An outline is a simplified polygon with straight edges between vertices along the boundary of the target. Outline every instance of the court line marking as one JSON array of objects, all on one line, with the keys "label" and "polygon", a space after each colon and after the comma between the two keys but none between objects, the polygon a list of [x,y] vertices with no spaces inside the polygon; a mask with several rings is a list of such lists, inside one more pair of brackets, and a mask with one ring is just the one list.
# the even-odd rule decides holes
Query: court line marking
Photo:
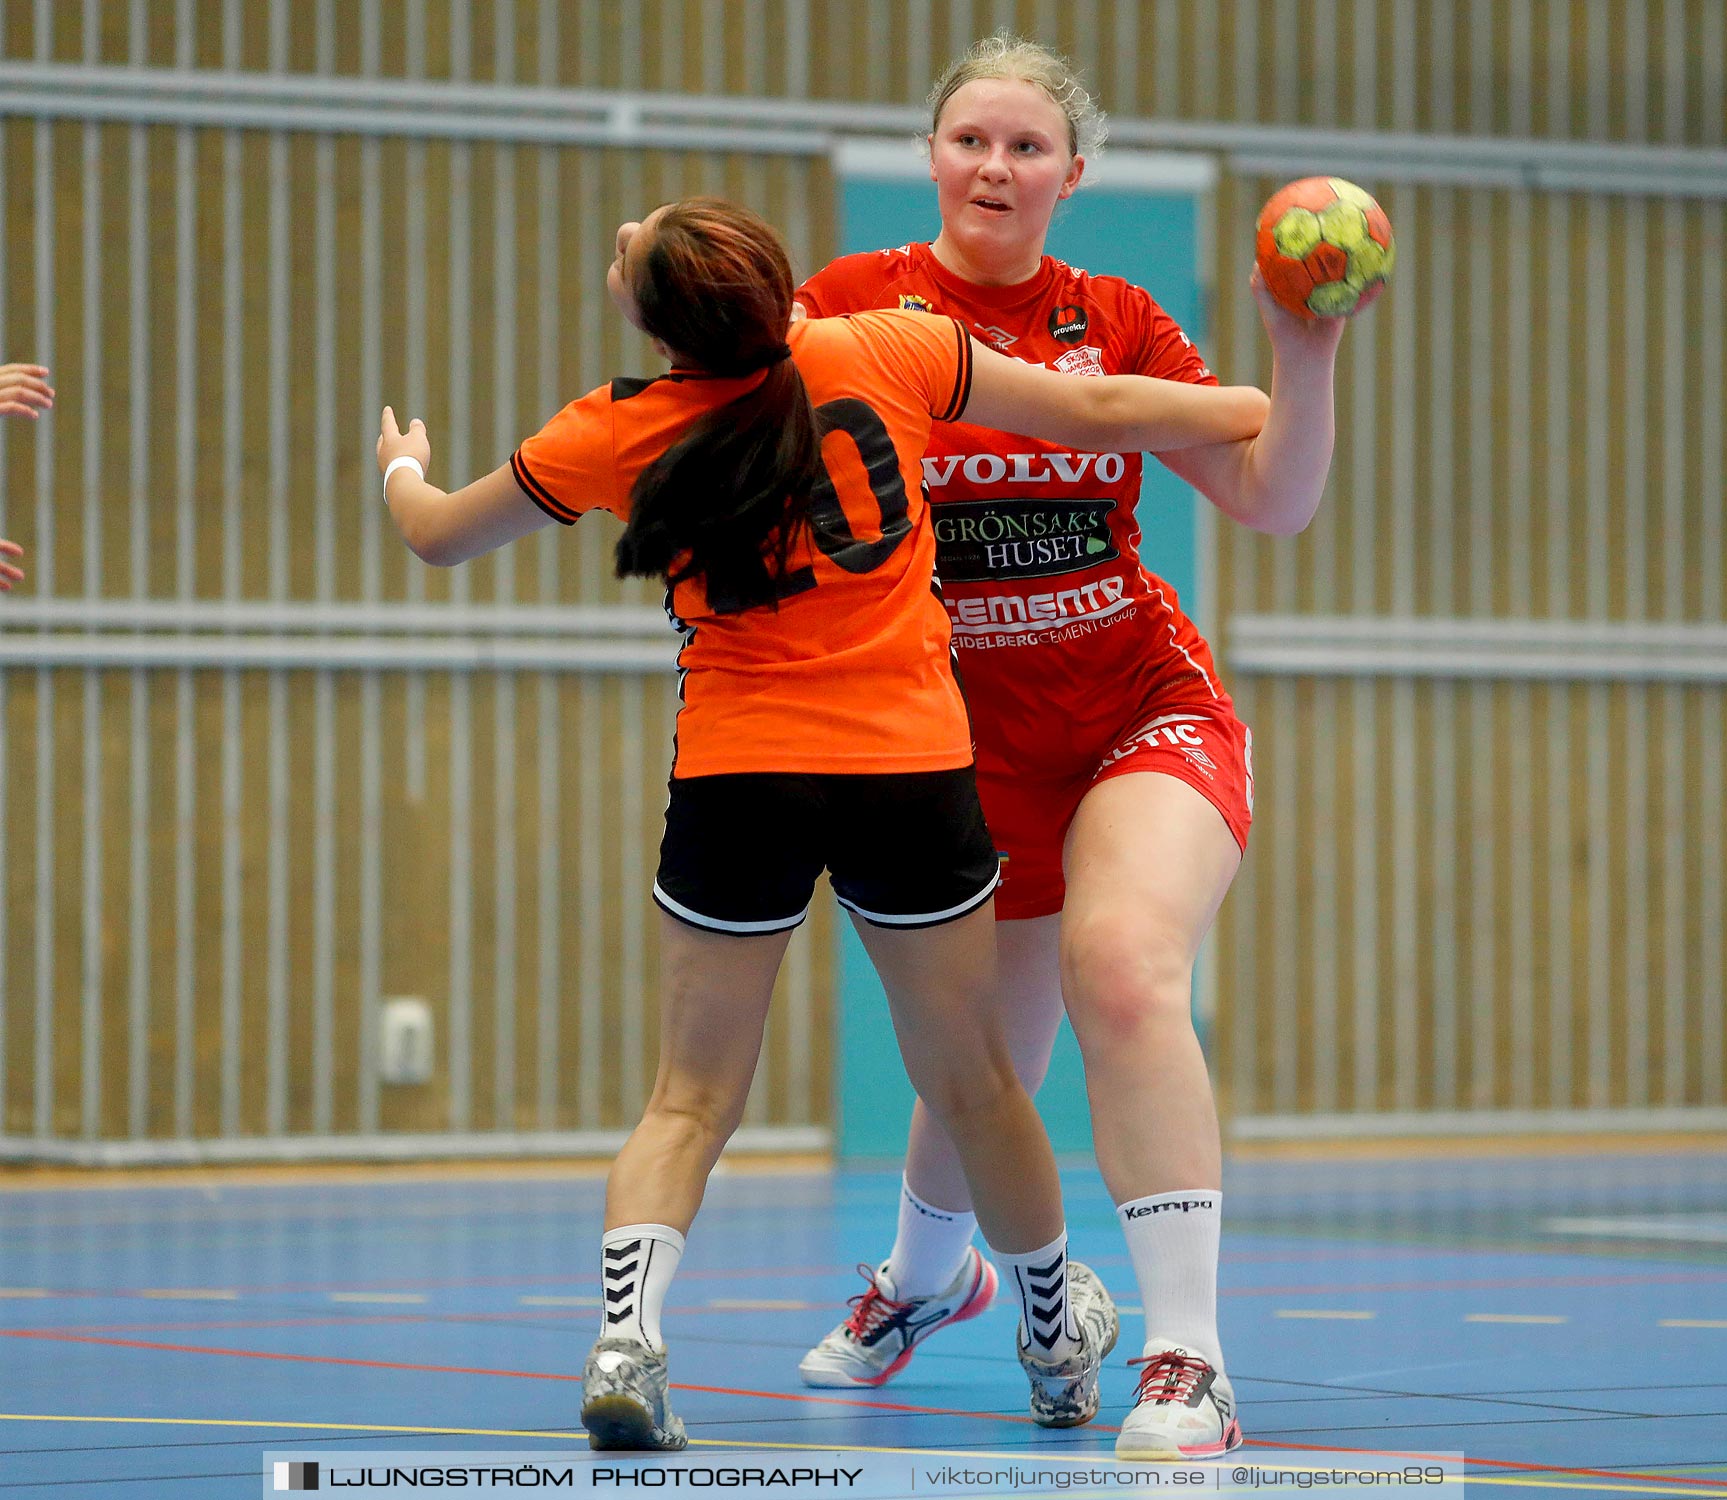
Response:
[{"label": "court line marking", "polygon": [[[253,1351],[136,1340],[106,1339],[47,1334],[24,1330],[1,1331],[5,1336],[148,1350],[349,1367],[531,1379],[576,1383],[583,1379],[579,1373],[529,1371],[372,1360],[349,1357],[266,1351]],[[804,1393],[779,1393],[679,1383],[672,1383],[671,1389],[688,1392],[712,1393],[812,1404],[831,1404],[904,1414],[964,1416],[1031,1426],[1031,1417],[1008,1414],[970,1412],[959,1409],[905,1405],[843,1397],[812,1396]],[[1118,1430],[1099,1426],[1098,1430]]]},{"label": "court line marking", "polygon": [[567,1434],[555,1431],[494,1429],[366,1423],[339,1423],[266,1419],[235,1419],[0,1412],[0,1421],[110,1424],[303,1429],[309,1431],[388,1432],[428,1435],[483,1436],[585,1440],[586,1432]]},{"label": "court line marking", "polygon": [[146,1299],[200,1301],[238,1301],[239,1294],[236,1290],[217,1288],[155,1288],[141,1290],[137,1295]]},{"label": "court line marking", "polygon": [[[233,1350],[129,1341],[48,1336],[54,1340],[187,1353],[418,1372],[451,1373],[570,1382],[582,1379],[576,1374],[444,1366],[262,1351]],[[940,1415],[1031,1426],[1030,1416],[904,1405],[859,1399],[673,1383],[671,1390],[729,1395],[810,1405],[840,1405],[890,1413]],[[1727,1482],[1670,1479],[1665,1476],[1633,1473],[1624,1476],[1603,1470],[1560,1467],[1474,1457],[1469,1463],[1527,1473],[1568,1475],[1619,1480],[1626,1478],[1665,1486],[1681,1483],[1704,1486],[1698,1493],[1727,1494]],[[1403,1450],[1379,1450],[1248,1439],[1245,1446],[1297,1452],[1334,1453],[1438,1461],[1437,1455]],[[372,1428],[350,1425],[339,1430],[449,1431],[457,1435],[481,1435],[456,1429]],[[1095,1432],[1119,1432],[1118,1426],[1094,1422],[1087,1425]],[[800,1446],[795,1451],[824,1451],[833,1445]],[[23,1331],[12,1331],[9,1336],[25,1337],[41,1336]],[[195,1425],[199,1419],[150,1419],[177,1421]],[[751,1444],[736,1442],[728,1446],[747,1447]],[[1669,1488],[1649,1493],[1674,1493]]]},{"label": "court line marking", "polygon": [[[1711,1284],[1727,1281],[1727,1271],[1698,1271],[1640,1275],[1485,1277],[1402,1281],[1367,1284],[1356,1282],[1218,1288],[1221,1297],[1295,1296],[1465,1290],[1518,1290],[1522,1289]],[[343,1291],[503,1289],[546,1284],[599,1284],[598,1275],[402,1280],[383,1282],[250,1284],[231,1289],[241,1296],[320,1294]],[[784,1279],[788,1277],[842,1278],[855,1267],[755,1267],[751,1268],[705,1268],[679,1272],[680,1283],[696,1280]],[[122,1299],[140,1297],[160,1288],[17,1288],[26,1295],[70,1299]],[[842,1298],[822,1304],[842,1308]]]},{"label": "court line marking", "polygon": [[1661,1319],[1658,1326],[1666,1328],[1694,1328],[1727,1329],[1727,1320],[1715,1319]]},{"label": "court line marking", "polygon": [[427,1300],[425,1294],[400,1292],[335,1292],[328,1294],[330,1301],[342,1304],[424,1305]]},{"label": "court line marking", "polygon": [[738,1311],[755,1310],[776,1310],[780,1311],[797,1310],[818,1310],[831,1305],[824,1302],[816,1302],[794,1299],[774,1299],[714,1298],[707,1305],[708,1310]]},{"label": "court line marking", "polygon": [[[431,1280],[388,1283],[358,1283],[346,1288],[324,1284],[240,1287],[223,1289],[165,1288],[95,1290],[86,1288],[0,1288],[0,1300],[127,1300],[237,1301],[245,1298],[290,1295],[323,1295],[336,1302],[426,1302],[426,1297],[403,1289],[417,1287],[432,1290],[497,1289],[545,1283],[546,1278],[519,1277],[448,1281]],[[1624,1286],[1712,1284],[1727,1281],[1727,1272],[1697,1272],[1642,1276],[1475,1278],[1447,1280],[1218,1288],[1219,1297],[1312,1296],[1467,1291],[1566,1289]],[[680,1274],[681,1279],[737,1280],[819,1274],[811,1268],[793,1268],[783,1271],[765,1269],[700,1271]],[[780,1308],[794,1305],[773,1300],[723,1299],[667,1311],[704,1312],[748,1310],[757,1306]],[[843,1309],[843,1302],[821,1299],[796,1302],[797,1310]],[[1123,1312],[1137,1312],[1137,1307],[1117,1302]],[[1697,1326],[1663,1321],[1659,1326]],[[598,1278],[573,1278],[597,1282]]]},{"label": "court line marking", "polygon": [[[250,1284],[229,1289],[239,1296],[313,1295],[346,1291],[506,1289],[537,1285],[600,1284],[599,1275],[558,1275],[317,1283]],[[843,1267],[776,1267],[679,1269],[679,1282],[718,1280],[781,1279],[800,1276],[839,1279],[856,1274],[854,1266]],[[66,1287],[12,1289],[17,1294],[65,1299],[121,1300],[161,1294],[165,1289]],[[834,1299],[830,1305],[842,1309],[845,1299]],[[0,1296],[7,1295],[7,1289],[0,1289]]]},{"label": "court line marking", "polygon": [[1575,1480],[1543,1479],[1511,1476],[1467,1474],[1460,1482],[1466,1485],[1480,1484],[1504,1487],[1519,1487],[1549,1489],[1562,1489],[1570,1493],[1587,1492],[1620,1495],[1711,1496],[1720,1494],[1717,1489],[1669,1488],[1664,1485],[1642,1487],[1629,1485],[1594,1483],[1580,1483]]},{"label": "court line marking", "polygon": [[[1633,1480],[1665,1486],[1683,1483],[1701,1487],[1700,1493],[1720,1494],[1727,1491],[1727,1482],[1702,1481],[1689,1478],[1675,1480],[1663,1475],[1631,1471],[1621,1474],[1608,1470],[1588,1468],[1571,1468],[1514,1461],[1466,1456],[1466,1465],[1478,1465],[1527,1473],[1563,1475],[1620,1480]],[[1248,1438],[1243,1445],[1304,1452],[1354,1454],[1366,1456],[1397,1457],[1419,1460],[1436,1460],[1440,1455],[1400,1450],[1380,1450],[1328,1446]],[[1499,1482],[1499,1476],[1470,1474],[1468,1479],[1491,1483]],[[1674,1493],[1664,1488],[1649,1493]]]},{"label": "court line marking", "polygon": [[1552,1289],[1715,1283],[1727,1281],[1727,1271],[1667,1273],[1656,1275],[1486,1277],[1373,1283],[1336,1283],[1296,1286],[1218,1288],[1219,1297],[1297,1296],[1337,1294],[1352,1295],[1398,1292]]},{"label": "court line marking", "polygon": [[1465,1315],[1464,1321],[1470,1323],[1532,1325],[1552,1325],[1568,1323],[1571,1319],[1564,1315],[1472,1313]]},{"label": "court line marking", "polygon": [[[103,1323],[88,1325],[52,1325],[30,1330],[0,1328],[0,1336],[46,1336],[69,1337],[102,1334],[337,1326],[358,1327],[408,1323],[458,1323],[505,1324],[546,1318],[547,1312],[525,1312],[512,1309],[466,1312],[458,1310],[334,1317],[309,1312],[299,1317],[214,1319],[196,1322]],[[603,1306],[602,1298],[521,1298],[517,1302],[555,1309],[592,1310]],[[665,1308],[664,1315],[696,1315],[721,1310],[707,1303]],[[830,1304],[812,1304],[824,1308]]]},{"label": "court line marking", "polygon": [[1610,1237],[1706,1244],[1727,1242],[1727,1214],[1705,1211],[1651,1216],[1597,1217],[1549,1217],[1540,1226],[1549,1233],[1598,1237]]},{"label": "court line marking", "polygon": [[[492,1436],[575,1442],[585,1439],[585,1433],[525,1430],[245,1419],[142,1417],[109,1415],[0,1413],[0,1421],[247,1428],[280,1428],[285,1430],[396,1433],[432,1436]],[[953,1450],[863,1445],[804,1444],[747,1440],[691,1438],[690,1446],[720,1450],[814,1452],[843,1451],[928,1458],[955,1457],[973,1461],[1081,1465],[1116,1464],[1113,1455],[1016,1452],[994,1454],[974,1449]],[[1571,1476],[1596,1474],[1601,1471],[1546,1469],[1556,1478],[1483,1474],[1448,1475],[1446,1482],[1632,1495],[1716,1496],[1723,1487],[1688,1479],[1665,1480],[1662,1476],[1629,1475],[1630,1479],[1656,1481],[1652,1484],[1576,1484]],[[1265,1443],[1265,1448],[1282,1447],[1292,1451],[1432,1459],[1431,1455]],[[1264,1465],[1278,1472],[1300,1472],[1294,1465]],[[1491,1460],[1467,1460],[1471,1463],[1495,1463]]]},{"label": "court line marking", "polygon": [[1377,1312],[1369,1310],[1280,1309],[1273,1312],[1274,1317],[1282,1319],[1335,1320],[1365,1321],[1377,1318]]}]

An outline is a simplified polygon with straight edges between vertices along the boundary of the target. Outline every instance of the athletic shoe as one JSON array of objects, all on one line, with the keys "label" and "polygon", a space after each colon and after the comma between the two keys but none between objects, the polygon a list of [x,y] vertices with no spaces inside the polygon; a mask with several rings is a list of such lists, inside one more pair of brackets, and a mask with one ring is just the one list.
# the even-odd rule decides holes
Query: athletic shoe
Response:
[{"label": "athletic shoe", "polygon": [[1120,1460],[1176,1460],[1219,1457],[1239,1446],[1243,1441],[1230,1382],[1220,1371],[1182,1346],[1154,1343],[1150,1354],[1128,1363],[1146,1365],[1138,1384],[1134,1406],[1121,1427],[1114,1452]]},{"label": "athletic shoe", "polygon": [[1019,1360],[1030,1381],[1030,1413],[1037,1425],[1058,1428],[1082,1425],[1095,1417],[1099,1403],[1099,1374],[1104,1360],[1116,1344],[1120,1324],[1113,1299],[1092,1270],[1071,1259],[1068,1263],[1068,1292],[1080,1334],[1080,1347],[1071,1357],[1058,1363],[1047,1363],[1034,1357],[1024,1343],[1016,1341]]},{"label": "athletic shoe", "polygon": [[594,1345],[584,1368],[581,1419],[589,1434],[590,1448],[600,1450],[677,1451],[686,1447],[687,1437],[683,1421],[670,1411],[667,1389],[667,1357],[664,1349],[655,1350],[635,1340],[603,1337]]},{"label": "athletic shoe", "polygon": [[924,1298],[897,1299],[885,1262],[879,1268],[857,1267],[869,1283],[868,1290],[848,1300],[852,1314],[804,1357],[798,1369],[803,1382],[813,1387],[880,1387],[908,1363],[917,1345],[935,1331],[976,1317],[990,1306],[999,1283],[995,1267],[974,1247],[970,1246],[955,1278],[940,1293]]}]

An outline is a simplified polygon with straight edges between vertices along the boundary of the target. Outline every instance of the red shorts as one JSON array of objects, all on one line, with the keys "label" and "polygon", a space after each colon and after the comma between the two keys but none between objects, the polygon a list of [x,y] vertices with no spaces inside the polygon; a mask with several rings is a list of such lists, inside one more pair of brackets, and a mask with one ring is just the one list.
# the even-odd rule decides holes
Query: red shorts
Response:
[{"label": "red shorts", "polygon": [[1100,782],[1130,773],[1155,772],[1174,776],[1195,788],[1215,806],[1244,852],[1253,808],[1252,735],[1225,700],[1221,703],[1168,705],[1122,738],[1084,775],[1054,780],[978,773],[978,787],[988,824],[1002,858],[1002,879],[995,896],[998,920],[1030,919],[1060,912],[1066,894],[1062,858],[1065,835],[1084,795]]}]

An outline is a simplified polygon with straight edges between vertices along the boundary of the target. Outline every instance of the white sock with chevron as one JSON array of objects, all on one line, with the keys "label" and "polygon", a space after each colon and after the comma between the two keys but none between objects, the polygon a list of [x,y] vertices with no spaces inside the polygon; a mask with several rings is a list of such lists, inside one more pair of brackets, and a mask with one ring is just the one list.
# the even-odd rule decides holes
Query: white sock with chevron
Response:
[{"label": "white sock with chevron", "polygon": [[1080,1348],[1079,1333],[1067,1287],[1067,1236],[1065,1229],[1059,1238],[1039,1250],[1019,1255],[1006,1254],[991,1248],[1004,1278],[1017,1288],[1021,1299],[1021,1340],[1034,1357],[1046,1363],[1058,1363],[1072,1356]]},{"label": "white sock with chevron", "polygon": [[662,1348],[660,1317],[665,1297],[685,1246],[684,1236],[670,1226],[650,1223],[622,1226],[605,1232],[602,1243],[602,1287],[603,1299],[601,1337],[635,1339],[656,1350]]}]

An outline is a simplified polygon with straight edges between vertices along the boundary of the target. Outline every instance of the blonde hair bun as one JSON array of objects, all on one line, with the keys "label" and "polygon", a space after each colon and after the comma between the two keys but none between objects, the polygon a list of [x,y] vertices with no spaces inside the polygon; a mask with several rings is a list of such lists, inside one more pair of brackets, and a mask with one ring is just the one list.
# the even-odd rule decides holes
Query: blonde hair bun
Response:
[{"label": "blonde hair bun", "polygon": [[1107,137],[1107,119],[1068,61],[1048,48],[1005,30],[978,41],[940,75],[926,100],[931,109],[931,130],[936,130],[946,104],[959,89],[972,82],[982,80],[1011,80],[1034,84],[1045,91],[1067,119],[1070,154],[1089,157],[1100,151]]}]

